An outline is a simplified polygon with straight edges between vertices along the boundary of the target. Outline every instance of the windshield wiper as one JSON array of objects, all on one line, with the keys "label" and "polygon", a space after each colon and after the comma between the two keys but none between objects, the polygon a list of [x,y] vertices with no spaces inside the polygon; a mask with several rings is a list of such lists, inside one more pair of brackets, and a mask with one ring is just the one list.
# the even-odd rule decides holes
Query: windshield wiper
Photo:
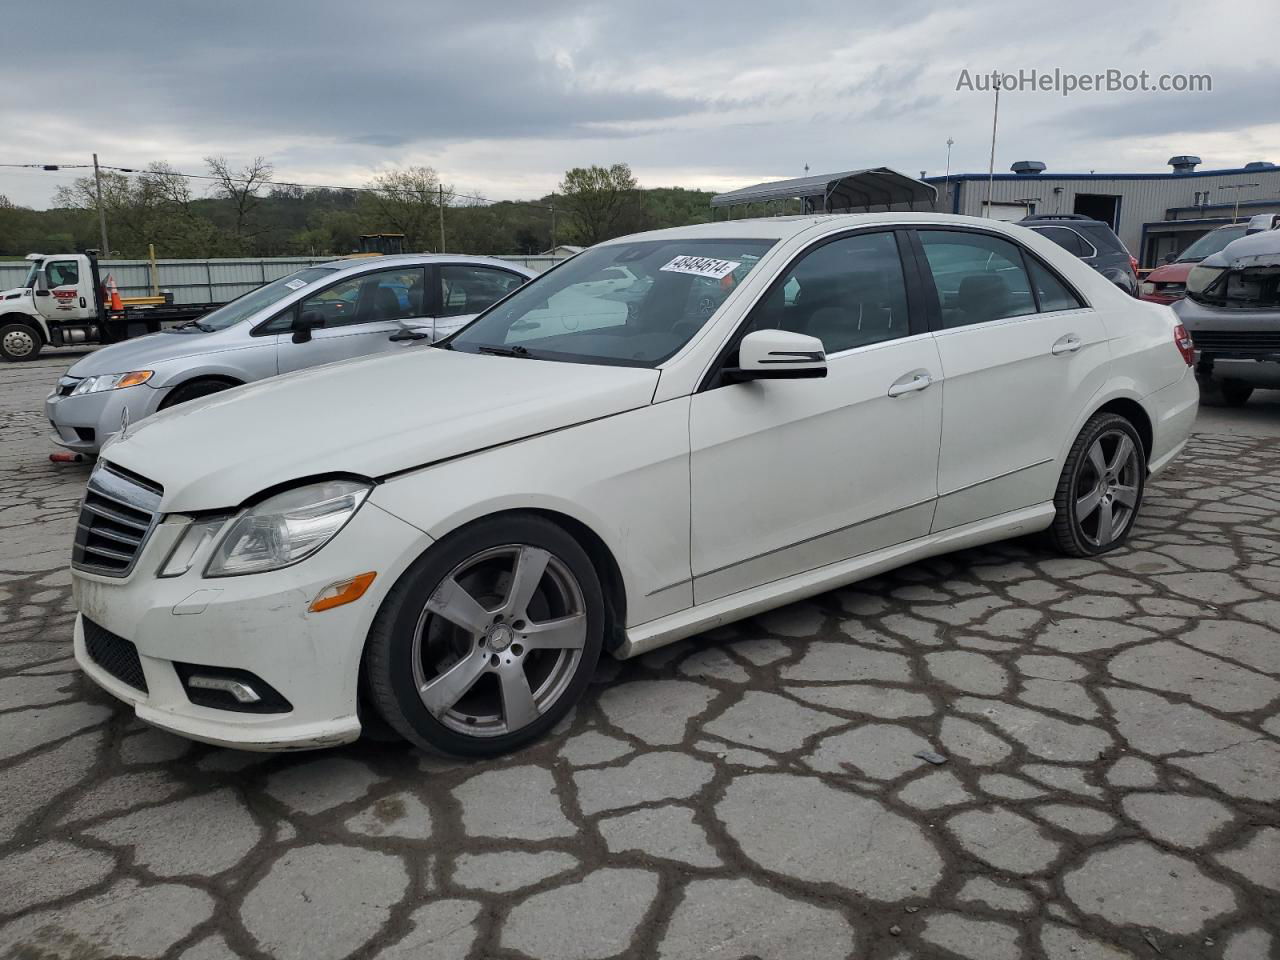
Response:
[{"label": "windshield wiper", "polygon": [[215,332],[215,328],[196,319],[194,319],[179,325],[173,329],[184,329],[192,327],[207,333]]},{"label": "windshield wiper", "polygon": [[531,356],[529,352],[525,347],[518,345],[508,347],[492,346],[481,346],[477,348],[477,352],[491,355],[509,357],[519,357],[523,358]]}]

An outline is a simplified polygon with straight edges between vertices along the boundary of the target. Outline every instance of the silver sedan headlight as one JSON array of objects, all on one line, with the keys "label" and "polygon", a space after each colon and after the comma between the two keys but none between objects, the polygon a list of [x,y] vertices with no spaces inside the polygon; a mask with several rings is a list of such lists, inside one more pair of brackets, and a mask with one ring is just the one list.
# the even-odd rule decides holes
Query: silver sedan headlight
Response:
[{"label": "silver sedan headlight", "polygon": [[148,370],[140,370],[116,374],[107,374],[86,377],[79,382],[72,391],[70,396],[77,396],[86,394],[130,387],[145,383],[152,378],[154,371]]},{"label": "silver sedan headlight", "polygon": [[[357,511],[372,489],[372,483],[350,479],[335,479],[310,484],[276,494],[234,516],[219,540],[205,570],[207,577],[220,577],[269,571],[292,565],[319,550],[338,533]],[[207,529],[191,531],[193,536],[207,535]]]}]

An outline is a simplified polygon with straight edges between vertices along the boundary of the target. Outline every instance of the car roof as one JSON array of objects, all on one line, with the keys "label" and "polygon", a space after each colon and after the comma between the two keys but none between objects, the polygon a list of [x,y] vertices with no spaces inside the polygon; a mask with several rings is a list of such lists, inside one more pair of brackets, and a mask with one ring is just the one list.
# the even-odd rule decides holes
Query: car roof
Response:
[{"label": "car roof", "polygon": [[528,277],[535,276],[535,272],[521,264],[491,257],[457,254],[392,254],[369,257],[349,257],[315,265],[354,274],[369,270],[400,266],[416,266],[438,264],[489,266],[509,270]]},{"label": "car roof", "polygon": [[598,246],[652,240],[709,239],[759,239],[784,240],[811,232],[822,233],[832,229],[857,226],[947,224],[984,228],[997,232],[1016,233],[1018,225],[990,219],[931,212],[888,211],[873,213],[836,213],[725,220],[663,229],[634,234],[606,241]]}]

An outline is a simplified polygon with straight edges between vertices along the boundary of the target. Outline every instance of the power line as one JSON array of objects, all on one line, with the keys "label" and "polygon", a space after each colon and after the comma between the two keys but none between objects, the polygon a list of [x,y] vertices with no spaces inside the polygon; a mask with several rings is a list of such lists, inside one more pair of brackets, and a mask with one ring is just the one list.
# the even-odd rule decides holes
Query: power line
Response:
[{"label": "power line", "polygon": [[[248,184],[258,183],[264,186],[296,187],[304,189],[320,189],[361,193],[394,193],[399,192],[396,188],[371,186],[361,187],[347,185],[323,184],[273,180],[267,181],[251,178],[194,174],[168,169],[158,171],[101,164],[100,169],[124,174],[177,177],[185,179]],[[504,203],[534,206],[542,210],[553,211],[555,205],[529,200],[500,200],[473,194],[464,194],[450,191],[450,200],[462,199],[476,201],[490,205]],[[70,170],[93,169],[91,164],[0,163],[0,168],[21,169],[32,169],[48,172]]]}]

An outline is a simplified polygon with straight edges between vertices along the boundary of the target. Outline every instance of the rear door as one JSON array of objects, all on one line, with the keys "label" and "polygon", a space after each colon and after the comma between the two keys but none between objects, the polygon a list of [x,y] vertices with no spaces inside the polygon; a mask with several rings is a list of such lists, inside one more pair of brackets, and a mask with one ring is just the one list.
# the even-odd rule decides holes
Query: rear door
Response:
[{"label": "rear door", "polygon": [[[270,323],[270,331],[281,334],[277,354],[280,373],[396,349],[421,341],[390,339],[407,328],[420,328],[429,335],[431,324],[426,267],[415,266],[388,269],[345,278],[295,305]],[[313,330],[309,340],[297,344],[290,333],[293,317],[311,313],[323,319],[323,325]]]},{"label": "rear door", "polygon": [[[821,338],[827,353],[826,378],[726,383],[714,379],[692,398],[690,415],[692,532],[691,556],[696,604],[928,534],[933,512],[942,411],[941,372],[937,350],[920,311],[913,269],[904,269],[899,238],[892,230],[850,234],[820,242],[792,262],[752,310],[738,335],[757,329],[782,328]],[[722,362],[733,364],[732,352]]]},{"label": "rear door", "polygon": [[1052,499],[1059,472],[1057,458],[1076,419],[1105,380],[1110,355],[1101,317],[1054,271],[1041,259],[1007,238],[976,229],[919,227],[914,233],[914,246],[922,274],[933,282],[928,291],[931,318],[944,376],[942,433],[938,469],[939,500],[932,530],[938,531],[987,518]]}]

